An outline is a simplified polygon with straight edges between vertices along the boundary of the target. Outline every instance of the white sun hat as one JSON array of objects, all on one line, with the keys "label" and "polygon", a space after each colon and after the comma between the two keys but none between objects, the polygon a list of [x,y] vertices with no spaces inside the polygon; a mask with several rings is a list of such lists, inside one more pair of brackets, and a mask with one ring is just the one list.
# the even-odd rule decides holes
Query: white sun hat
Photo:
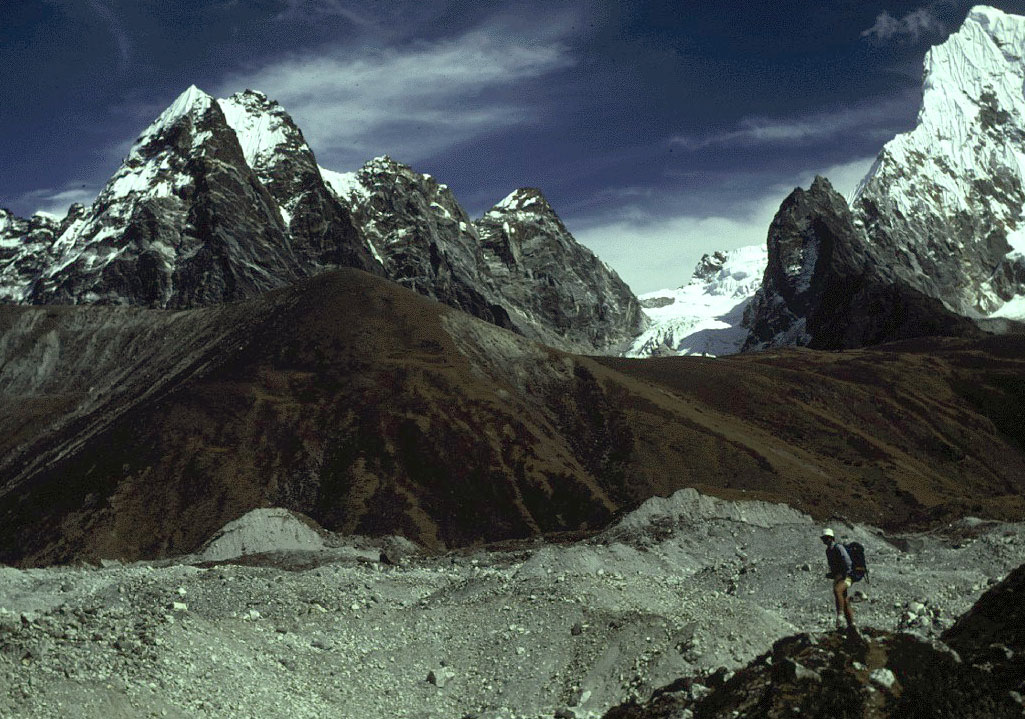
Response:
[{"label": "white sun hat", "polygon": [[834,531],[830,528],[824,528],[821,534],[821,537],[826,537],[835,538]]}]

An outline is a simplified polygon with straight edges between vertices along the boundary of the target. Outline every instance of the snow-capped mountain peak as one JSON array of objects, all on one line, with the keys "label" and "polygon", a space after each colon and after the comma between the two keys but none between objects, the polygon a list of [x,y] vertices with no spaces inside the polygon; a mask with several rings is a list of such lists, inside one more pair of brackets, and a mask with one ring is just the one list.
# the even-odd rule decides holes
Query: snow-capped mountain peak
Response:
[{"label": "snow-capped mountain peak", "polygon": [[273,164],[280,150],[310,152],[309,148],[292,119],[280,104],[260,92],[246,89],[229,97],[216,100],[228,124],[235,132],[247,163],[257,172]]},{"label": "snow-capped mountain peak", "polygon": [[764,245],[742,247],[728,251],[720,251],[704,255],[695,268],[694,274],[690,282],[681,289],[694,285],[699,286],[704,294],[728,297],[750,297],[757,289],[762,279],[767,257],[767,251]]},{"label": "snow-capped mountain peak", "polygon": [[354,193],[357,197],[365,199],[369,197],[369,192],[359,179],[358,171],[339,172],[320,167],[320,172],[325,182],[332,191],[340,198],[348,201]]},{"label": "snow-capped mountain peak", "polygon": [[990,7],[978,6],[971,11],[962,27],[945,42],[932,48],[926,55],[922,105],[919,115],[919,123],[932,130],[944,141],[952,143],[969,143],[965,146],[949,145],[947,149],[957,151],[955,159],[964,162],[971,159],[971,136],[976,121],[987,123],[986,113],[1008,112],[1022,119],[1025,106],[1022,89],[1025,72],[1022,58],[1025,53],[1025,17],[1012,16]]},{"label": "snow-capped mountain peak", "polygon": [[679,288],[656,291],[639,296],[643,308],[651,323],[648,329],[636,339],[626,355],[632,357],[697,354],[718,356],[739,352],[749,332],[741,325],[745,309],[761,285],[767,259],[767,247],[760,245],[704,255],[699,261],[689,282]]},{"label": "snow-capped mountain peak", "polygon": [[[0,213],[0,299],[18,302],[130,304],[168,308],[194,307],[244,298],[329,269],[348,266],[379,274],[492,323],[566,350],[618,352],[645,324],[636,298],[622,280],[592,253],[575,242],[538,190],[526,188],[512,193],[499,207],[500,216],[485,239],[447,186],[386,156],[374,158],[354,173],[340,173],[320,168],[301,132],[281,105],[252,89],[219,100],[191,85],[142,133],[126,159],[89,208],[70,212],[63,220],[38,216],[29,221]],[[508,265],[488,253],[498,245],[516,257]]]},{"label": "snow-capped mountain peak", "polygon": [[493,213],[512,212],[532,212],[540,214],[553,212],[543,194],[538,188],[518,188],[501,200],[489,211]]},{"label": "snow-capped mountain peak", "polygon": [[131,154],[137,154],[148,144],[164,135],[184,117],[198,118],[208,111],[214,101],[211,96],[194,85],[190,85],[186,90],[182,92],[170,106],[161,113],[153,123],[145,129],[132,146]]},{"label": "snow-capped mountain peak", "polygon": [[922,103],[916,128],[888,141],[851,202],[855,224],[866,231],[875,262],[894,281],[905,282],[963,316],[989,315],[1013,299],[1025,295],[1025,263],[1013,249],[1025,227],[1025,60],[1025,19],[985,5],[972,8],[961,28],[926,54]]}]

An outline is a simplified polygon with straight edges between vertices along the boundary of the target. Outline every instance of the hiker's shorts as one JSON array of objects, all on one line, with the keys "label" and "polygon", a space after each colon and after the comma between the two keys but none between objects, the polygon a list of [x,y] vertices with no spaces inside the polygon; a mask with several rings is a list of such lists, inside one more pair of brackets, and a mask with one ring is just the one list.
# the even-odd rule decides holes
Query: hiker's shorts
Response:
[{"label": "hiker's shorts", "polygon": [[843,584],[845,589],[850,588],[854,580],[848,576],[842,579],[838,579],[834,581],[834,586],[841,584]]}]

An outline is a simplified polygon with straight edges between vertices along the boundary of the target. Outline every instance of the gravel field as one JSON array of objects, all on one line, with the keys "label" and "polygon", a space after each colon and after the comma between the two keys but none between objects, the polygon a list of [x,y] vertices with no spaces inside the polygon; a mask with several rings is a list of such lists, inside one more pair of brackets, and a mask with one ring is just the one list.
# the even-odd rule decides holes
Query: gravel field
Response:
[{"label": "gravel field", "polygon": [[[726,502],[683,490],[668,499],[653,499],[600,535],[568,544],[533,542],[428,557],[401,539],[342,538],[308,531],[305,524],[282,510],[258,510],[233,524],[201,554],[176,561],[20,570],[0,567],[0,717],[126,717],[512,717],[595,716],[631,697],[641,697],[681,676],[741,666],[790,633],[830,631],[834,614],[818,524],[784,505]],[[842,539],[858,539],[866,546],[871,578],[854,586],[865,597],[856,604],[857,620],[864,626],[937,635],[1005,573],[1025,562],[1025,525],[966,520],[929,534],[886,536],[871,527],[833,523]]]}]

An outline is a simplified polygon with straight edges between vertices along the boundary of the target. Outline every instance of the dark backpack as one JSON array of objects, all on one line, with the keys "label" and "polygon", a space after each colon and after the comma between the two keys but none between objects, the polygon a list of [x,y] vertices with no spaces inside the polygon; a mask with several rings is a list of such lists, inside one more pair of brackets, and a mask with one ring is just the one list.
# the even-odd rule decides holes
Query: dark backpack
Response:
[{"label": "dark backpack", "polygon": [[844,545],[852,564],[851,578],[856,582],[864,578],[868,572],[865,557],[865,551],[863,545],[855,540]]}]

